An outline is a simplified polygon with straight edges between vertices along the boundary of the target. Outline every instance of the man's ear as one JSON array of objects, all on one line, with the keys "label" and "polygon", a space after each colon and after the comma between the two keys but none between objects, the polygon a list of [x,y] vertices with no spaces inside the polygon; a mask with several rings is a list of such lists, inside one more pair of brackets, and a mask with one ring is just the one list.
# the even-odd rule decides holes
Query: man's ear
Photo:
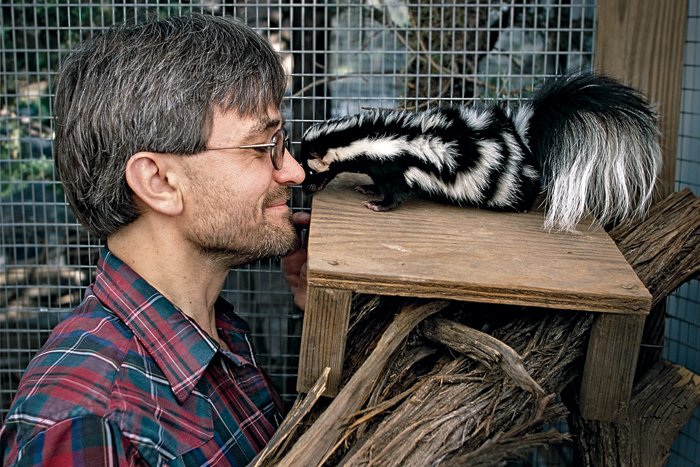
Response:
[{"label": "man's ear", "polygon": [[180,184],[180,179],[171,155],[149,152],[140,152],[131,156],[127,164],[125,174],[127,183],[135,195],[145,204],[153,210],[163,214],[172,216],[181,214],[184,206]]}]

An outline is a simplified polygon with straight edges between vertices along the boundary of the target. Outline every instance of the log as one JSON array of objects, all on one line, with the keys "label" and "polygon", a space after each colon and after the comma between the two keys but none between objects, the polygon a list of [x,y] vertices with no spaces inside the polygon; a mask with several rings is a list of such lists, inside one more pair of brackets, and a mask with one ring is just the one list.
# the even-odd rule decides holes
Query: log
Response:
[{"label": "log", "polygon": [[544,398],[545,392],[541,386],[532,378],[525,368],[522,362],[523,358],[509,346],[497,339],[487,334],[452,321],[436,318],[425,321],[421,327],[423,335],[429,339],[443,344],[456,351],[469,356],[487,366],[497,365],[521,388],[532,393],[537,399]]},{"label": "log", "polygon": [[[365,413],[359,423],[371,425],[337,465],[421,466],[426,465],[493,465],[529,452],[535,447],[569,440],[567,435],[556,431],[540,431],[542,425],[561,419],[566,413],[565,407],[554,400],[555,393],[566,387],[585,350],[585,337],[593,317],[589,316],[581,322],[575,314],[537,316],[510,320],[493,331],[496,337],[440,317],[427,319],[420,327],[421,332],[431,340],[445,346],[447,353],[460,352],[460,356],[441,359],[432,371],[401,394],[377,406],[371,415],[380,419],[371,421]],[[469,316],[467,308],[455,314]],[[545,383],[544,390],[535,380]]]},{"label": "log", "polygon": [[349,416],[361,408],[380,376],[390,358],[412,329],[425,318],[439,311],[446,306],[445,302],[436,301],[425,304],[408,306],[399,313],[384,334],[374,350],[329,406],[314,423],[295,444],[287,455],[279,461],[278,466],[309,466],[322,464],[334,451],[341,437]]},{"label": "log", "polygon": [[696,375],[684,368],[666,361],[658,361],[644,376],[636,386],[630,405],[628,420],[623,423],[592,422],[575,415],[572,419],[572,430],[580,435],[576,437],[576,456],[579,465],[594,466],[608,465],[657,466],[665,465],[673,442],[680,429],[688,422],[693,412],[700,404],[700,376]]},{"label": "log", "polygon": [[645,325],[636,385],[627,418],[619,423],[590,422],[580,417],[574,403],[568,404],[572,410],[570,425],[575,438],[574,449],[577,464],[586,466],[609,465],[639,465],[660,466],[668,456],[676,435],[700,403],[697,397],[698,376],[683,368],[660,359],[664,332],[664,299],[684,282],[700,275],[700,199],[687,189],[669,195],[654,205],[645,219],[640,222],[626,222],[609,231],[623,254],[652,295],[654,306]]}]

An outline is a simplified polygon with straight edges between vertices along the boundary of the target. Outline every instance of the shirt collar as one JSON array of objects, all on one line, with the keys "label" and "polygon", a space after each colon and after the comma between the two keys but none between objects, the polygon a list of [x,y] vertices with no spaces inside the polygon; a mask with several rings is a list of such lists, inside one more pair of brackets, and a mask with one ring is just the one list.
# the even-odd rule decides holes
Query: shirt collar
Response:
[{"label": "shirt collar", "polygon": [[[181,402],[187,399],[220,347],[190,318],[182,312],[144,279],[107,249],[103,248],[101,252],[93,291],[97,298],[125,323],[156,362],[170,384],[176,398]],[[215,306],[217,313],[217,322],[232,320],[227,326],[227,330],[244,334],[250,333],[247,324],[233,313],[233,307],[220,297]],[[228,319],[220,319],[218,311],[219,307]]]}]

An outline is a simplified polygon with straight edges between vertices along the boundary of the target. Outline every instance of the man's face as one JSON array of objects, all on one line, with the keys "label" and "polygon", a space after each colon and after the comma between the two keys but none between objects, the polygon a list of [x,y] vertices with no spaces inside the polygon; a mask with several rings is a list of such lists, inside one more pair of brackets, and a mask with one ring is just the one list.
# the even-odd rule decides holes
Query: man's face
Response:
[{"label": "man's face", "polygon": [[269,148],[241,149],[212,149],[217,148],[230,148],[245,145],[269,143],[282,124],[279,112],[276,108],[270,108],[267,115],[257,118],[241,117],[234,113],[216,113],[207,147],[211,149],[185,160],[188,179],[188,195],[185,200],[186,222],[183,228],[186,239],[202,252],[229,267],[233,267],[266,257],[282,255],[291,248],[295,239],[295,232],[291,220],[291,212],[287,205],[290,194],[290,185],[300,184],[304,177],[302,167],[285,151],[281,170],[275,170],[271,161]]}]

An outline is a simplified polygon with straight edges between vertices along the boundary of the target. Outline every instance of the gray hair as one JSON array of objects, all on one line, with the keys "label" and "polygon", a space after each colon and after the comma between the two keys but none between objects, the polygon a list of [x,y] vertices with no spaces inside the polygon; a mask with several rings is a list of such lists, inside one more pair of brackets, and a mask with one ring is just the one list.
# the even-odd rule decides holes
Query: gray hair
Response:
[{"label": "gray hair", "polygon": [[214,110],[235,111],[241,116],[265,115],[271,105],[280,106],[286,84],[286,78],[278,56],[267,41],[246,25],[234,19],[201,14],[153,20],[142,24],[117,26],[83,43],[70,54],[63,64],[56,86],[54,155],[57,175],[63,183],[67,198],[78,220],[95,235],[104,238],[137,219],[139,212],[124,175],[127,162],[132,155],[140,151],[190,155],[204,150],[209,136]]}]

